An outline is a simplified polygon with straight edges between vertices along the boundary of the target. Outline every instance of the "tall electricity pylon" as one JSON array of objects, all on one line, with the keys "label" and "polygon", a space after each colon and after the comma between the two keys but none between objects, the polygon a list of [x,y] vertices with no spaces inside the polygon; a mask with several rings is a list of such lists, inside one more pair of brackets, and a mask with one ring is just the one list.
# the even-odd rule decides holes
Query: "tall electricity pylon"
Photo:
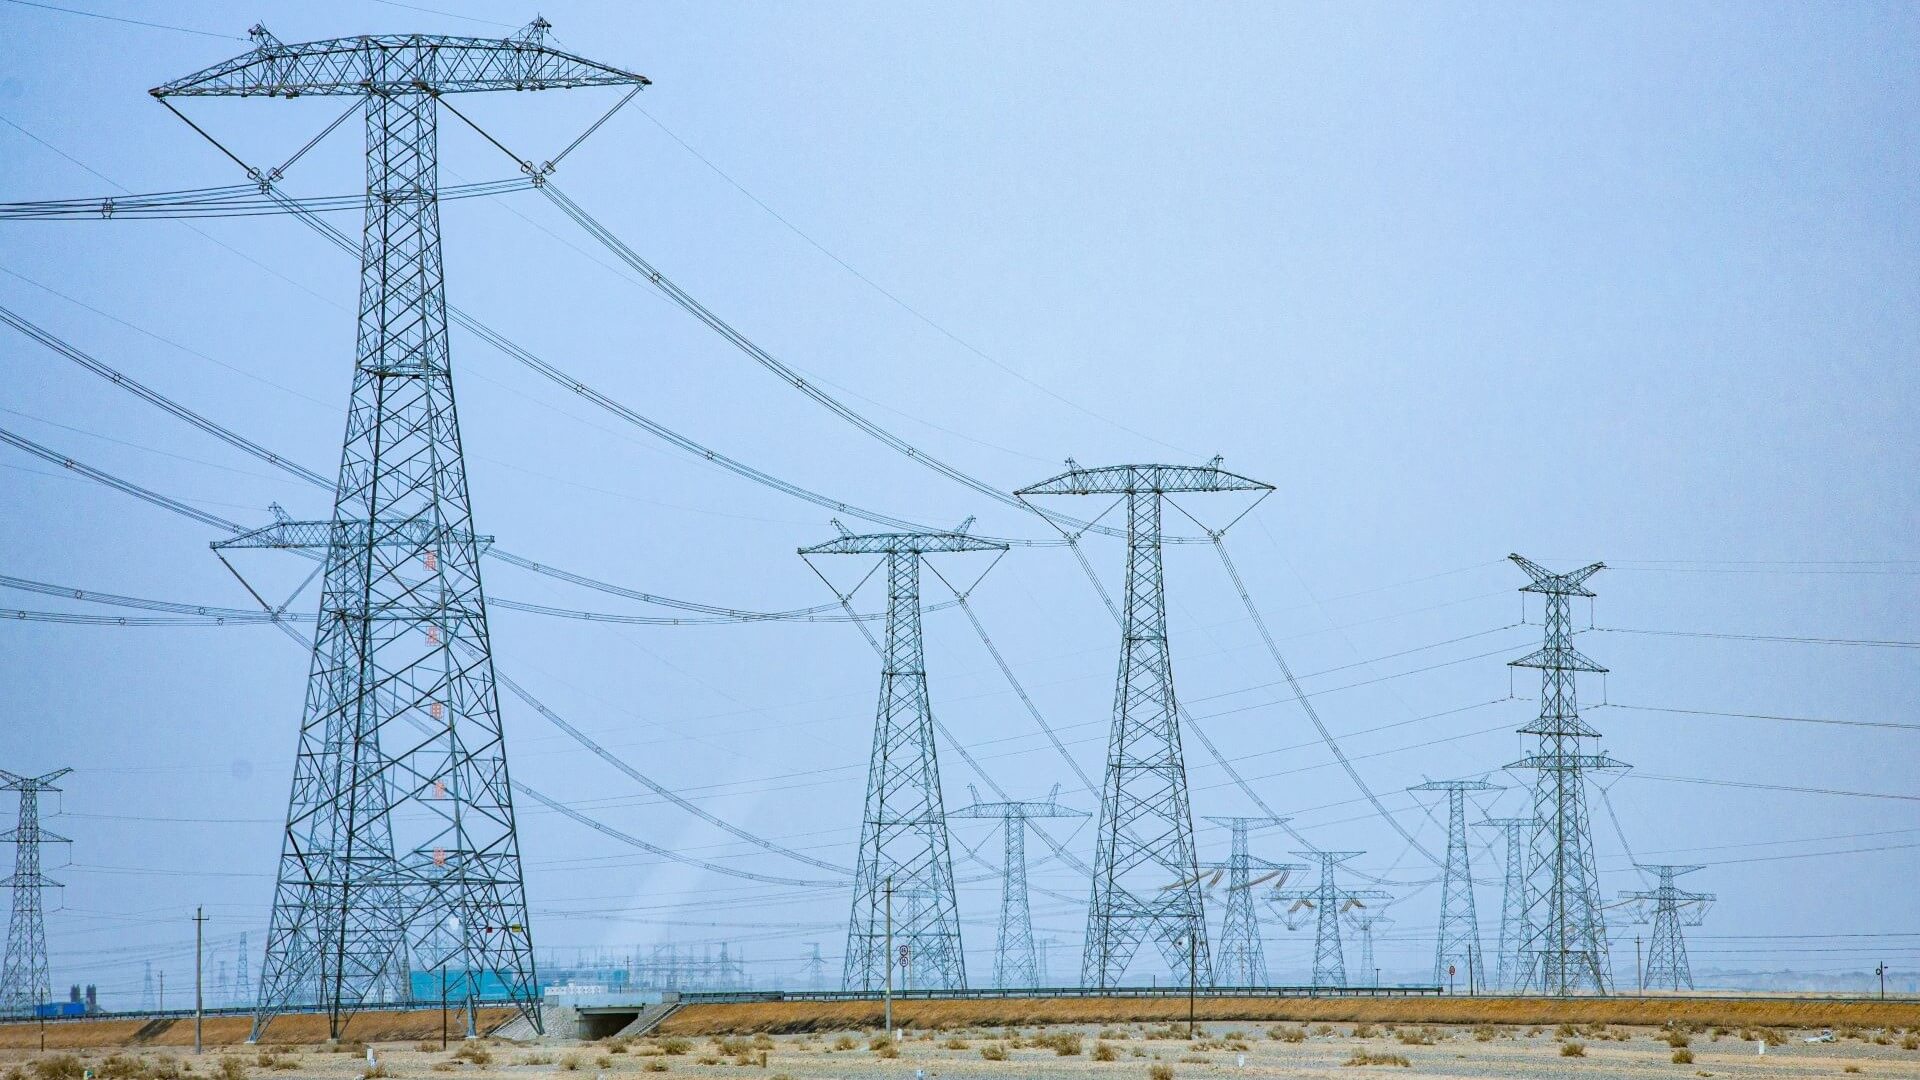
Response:
[{"label": "tall electricity pylon", "polygon": [[241,932],[236,948],[235,967],[235,983],[236,989],[235,1002],[250,1004],[254,991],[250,974],[250,956],[247,933]]},{"label": "tall electricity pylon", "polygon": [[318,525],[326,562],[323,592],[253,1036],[289,1005],[311,997],[327,1012],[332,1036],[363,1003],[403,990],[407,966],[460,972],[463,996],[505,997],[540,1029],[539,996],[507,765],[449,357],[438,210],[437,121],[444,94],[646,84],[644,77],[563,53],[545,44],[546,21],[537,19],[507,39],[414,35],[361,36],[287,45],[256,25],[252,51],[151,91],[160,100],[209,96],[349,97],[361,100],[365,121],[367,194],[353,388],[332,520]]},{"label": "tall electricity pylon", "polygon": [[54,783],[72,770],[64,768],[36,777],[27,777],[0,769],[0,791],[19,791],[19,813],[16,827],[0,834],[0,842],[15,844],[14,873],[0,883],[11,888],[12,902],[4,964],[0,969],[0,1015],[31,1014],[36,1007],[51,1000],[52,994],[44,917],[43,890],[64,887],[41,872],[41,845],[71,842],[66,838],[44,830],[39,823],[39,793],[60,790]]},{"label": "tall electricity pylon", "polygon": [[938,770],[921,625],[920,573],[923,557],[930,554],[1007,551],[1007,545],[973,538],[963,532],[853,535],[844,531],[839,538],[800,550],[800,555],[883,555],[889,597],[881,681],[842,981],[846,989],[878,990],[888,981],[887,928],[890,916],[894,946],[908,958],[913,986],[919,989],[962,989],[966,982],[946,819]]},{"label": "tall electricity pylon", "polygon": [[1532,937],[1528,929],[1529,896],[1527,872],[1533,835],[1541,823],[1538,819],[1527,817],[1487,818],[1476,825],[1501,829],[1505,838],[1504,879],[1494,987],[1504,990],[1520,990],[1525,978],[1527,959],[1524,950]]},{"label": "tall electricity pylon", "polygon": [[1536,770],[1533,816],[1543,823],[1533,834],[1529,860],[1526,965],[1519,989],[1564,996],[1584,989],[1607,994],[1612,977],[1586,798],[1585,772],[1626,766],[1602,753],[1583,753],[1581,739],[1599,738],[1599,733],[1579,718],[1576,681],[1578,672],[1602,673],[1606,670],[1574,648],[1570,599],[1595,596],[1583,583],[1605,566],[1598,562],[1565,574],[1554,574],[1518,554],[1509,557],[1533,579],[1520,590],[1543,596],[1545,640],[1542,648],[1510,664],[1542,670],[1539,718],[1520,732],[1538,737],[1536,752],[1507,767]]},{"label": "tall electricity pylon", "polygon": [[1058,784],[1044,801],[981,802],[970,788],[975,800],[972,805],[948,812],[948,818],[990,818],[1002,821],[1005,834],[1003,888],[993,973],[994,985],[1000,988],[1031,988],[1043,985],[1031,924],[1025,850],[1026,822],[1031,819],[1086,817],[1086,812],[1057,804]]},{"label": "tall electricity pylon", "polygon": [[1292,853],[1320,866],[1318,883],[1309,887],[1276,889],[1269,903],[1292,902],[1282,913],[1290,927],[1297,927],[1296,914],[1304,910],[1314,911],[1316,921],[1315,953],[1312,980],[1313,987],[1344,987],[1348,985],[1343,952],[1340,923],[1342,917],[1355,910],[1364,910],[1366,900],[1391,898],[1383,890],[1341,888],[1336,881],[1335,873],[1337,866],[1363,853],[1358,851],[1297,851]]},{"label": "tall electricity pylon", "polygon": [[1486,983],[1466,834],[1465,792],[1499,790],[1498,786],[1478,780],[1427,781],[1412,787],[1408,791],[1445,791],[1448,798],[1448,843],[1433,973],[1433,985],[1446,985],[1449,966],[1467,971],[1469,984],[1484,988]]},{"label": "tall electricity pylon", "polygon": [[1161,528],[1163,501],[1173,494],[1272,490],[1268,485],[1217,468],[1217,460],[1208,466],[1128,465],[1083,469],[1070,461],[1068,471],[1016,493],[1021,496],[1106,495],[1123,497],[1127,506],[1127,555],[1120,662],[1102,800],[1082,968],[1082,985],[1098,988],[1117,987],[1141,942],[1152,937],[1171,970],[1211,971],[1202,888],[1193,831],[1167,635]]},{"label": "tall electricity pylon", "polygon": [[1374,948],[1374,930],[1390,925],[1395,921],[1386,915],[1367,912],[1349,915],[1350,923],[1360,935],[1360,941],[1362,976],[1366,985],[1378,987],[1380,983]]},{"label": "tall electricity pylon", "polygon": [[1675,877],[1704,868],[1700,865],[1648,864],[1637,868],[1656,874],[1657,884],[1654,890],[1620,893],[1621,899],[1651,904],[1653,932],[1643,978],[1643,986],[1677,991],[1694,989],[1682,927],[1700,925],[1709,904],[1716,899],[1714,894],[1684,891],[1675,886]]},{"label": "tall electricity pylon", "polygon": [[816,942],[809,942],[810,952],[805,964],[807,988],[810,991],[820,991],[825,989],[825,979],[826,965],[820,951],[820,944]]},{"label": "tall electricity pylon", "polygon": [[1270,985],[1253,888],[1277,877],[1282,879],[1276,886],[1284,885],[1284,874],[1306,867],[1300,864],[1283,864],[1251,858],[1248,839],[1251,829],[1276,826],[1288,819],[1271,817],[1212,817],[1204,820],[1229,827],[1231,835],[1229,861],[1214,866],[1227,872],[1227,889],[1220,941],[1214,955],[1213,983],[1217,986],[1246,987]]}]

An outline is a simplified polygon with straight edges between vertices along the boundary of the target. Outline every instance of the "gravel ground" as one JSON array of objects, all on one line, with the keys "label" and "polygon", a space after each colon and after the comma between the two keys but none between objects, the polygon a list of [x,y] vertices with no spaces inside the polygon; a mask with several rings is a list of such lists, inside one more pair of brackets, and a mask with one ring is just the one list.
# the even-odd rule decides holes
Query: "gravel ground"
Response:
[{"label": "gravel ground", "polygon": [[[1691,1035],[1692,1063],[1676,1063],[1665,1032],[1646,1028],[1589,1029],[1574,1036],[1557,1036],[1552,1030],[1409,1027],[1356,1032],[1351,1025],[1305,1028],[1213,1024],[1190,1043],[1183,1027],[1049,1028],[1009,1032],[909,1033],[888,1052],[870,1036],[806,1035],[727,1039],[634,1039],[617,1052],[610,1043],[520,1045],[485,1039],[466,1050],[468,1061],[431,1044],[376,1044],[373,1050],[385,1076],[501,1080],[505,1078],[728,1077],[803,1080],[899,1080],[947,1078],[1151,1080],[1155,1066],[1169,1067],[1175,1079],[1309,1077],[1350,1080],[1366,1077],[1528,1078],[1775,1077],[1920,1077],[1920,1049],[1904,1049],[1902,1033],[1867,1032],[1829,1044],[1807,1044],[1794,1032],[1761,1056],[1756,1042],[1702,1033]],[[211,1052],[199,1059],[174,1051],[123,1054],[117,1062],[101,1051],[66,1059],[11,1051],[0,1056],[0,1067],[27,1080],[79,1080],[85,1067],[97,1077],[170,1076],[238,1080],[242,1076],[354,1080],[368,1072],[363,1047],[339,1051]],[[1386,1059],[1372,1064],[1349,1063],[1359,1053]],[[1295,1041],[1271,1037],[1269,1031],[1305,1033]],[[1583,1046],[1581,1057],[1561,1053],[1569,1042]],[[1096,1047],[1110,1048],[1113,1061],[1097,1060]],[[982,1055],[1005,1048],[1004,1061]]]}]

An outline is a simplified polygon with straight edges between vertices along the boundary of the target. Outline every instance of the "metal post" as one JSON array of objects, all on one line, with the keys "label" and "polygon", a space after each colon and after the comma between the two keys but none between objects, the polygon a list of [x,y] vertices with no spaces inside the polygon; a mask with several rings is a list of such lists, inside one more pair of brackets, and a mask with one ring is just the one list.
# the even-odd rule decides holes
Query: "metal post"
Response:
[{"label": "metal post", "polygon": [[884,996],[884,1025],[888,1038],[892,1038],[893,1025],[892,1014],[893,966],[892,921],[891,903],[893,884],[893,877],[889,874],[885,880],[884,893],[884,925],[886,974]]},{"label": "metal post", "polygon": [[1636,934],[1635,940],[1636,950],[1636,983],[1638,996],[1644,996],[1645,985],[1642,966],[1641,951],[1641,936]]},{"label": "metal post", "polygon": [[442,1010],[442,1050],[447,1049],[449,1042],[449,1025],[447,975],[444,960],[440,972],[440,995]]},{"label": "metal post", "polygon": [[206,919],[203,912],[203,907],[196,907],[196,913],[194,917],[196,941],[195,946],[195,1028],[194,1051],[196,1055],[203,1052],[203,1013],[202,960],[203,930]]},{"label": "metal post", "polygon": [[1883,960],[1877,966],[1876,971],[1880,981],[1880,999],[1884,1001],[1886,996],[1886,965]]},{"label": "metal post", "polygon": [[465,1038],[470,1040],[478,1037],[477,1028],[477,1012],[476,999],[473,992],[472,977],[470,972],[468,976],[467,1019],[467,1029]]},{"label": "metal post", "polygon": [[1199,935],[1191,930],[1188,935],[1189,949],[1189,1041],[1195,1037],[1195,1008],[1197,992],[1197,947]]}]

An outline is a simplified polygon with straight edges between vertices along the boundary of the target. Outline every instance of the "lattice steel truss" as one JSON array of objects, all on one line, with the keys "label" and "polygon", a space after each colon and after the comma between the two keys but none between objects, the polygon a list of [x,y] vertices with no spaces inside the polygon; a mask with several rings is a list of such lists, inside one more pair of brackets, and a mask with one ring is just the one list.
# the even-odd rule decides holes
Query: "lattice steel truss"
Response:
[{"label": "lattice steel truss", "polygon": [[1300,864],[1280,864],[1250,856],[1249,835],[1252,829],[1281,825],[1287,819],[1271,817],[1209,817],[1204,819],[1230,828],[1230,849],[1228,862],[1210,867],[1226,873],[1227,887],[1220,937],[1214,953],[1213,985],[1227,987],[1270,986],[1254,892],[1256,886],[1278,877],[1276,888],[1284,884],[1286,874],[1305,867]]},{"label": "lattice steel truss", "polygon": [[1341,934],[1341,920],[1356,911],[1364,912],[1366,900],[1390,900],[1390,894],[1378,889],[1341,888],[1336,881],[1336,869],[1343,863],[1363,853],[1358,851],[1297,851],[1292,853],[1320,866],[1317,884],[1309,887],[1276,889],[1268,901],[1276,906],[1290,901],[1281,914],[1291,929],[1301,925],[1299,917],[1303,911],[1311,911],[1315,919],[1316,930],[1312,985],[1316,987],[1344,987],[1348,985]]},{"label": "lattice steel truss", "polygon": [[1676,990],[1694,990],[1682,926],[1700,926],[1708,907],[1716,898],[1714,894],[1692,892],[1680,889],[1675,884],[1675,877],[1702,869],[1702,865],[1646,864],[1638,869],[1656,874],[1657,884],[1653,890],[1622,892],[1621,900],[1638,901],[1653,908],[1650,915],[1643,914],[1641,921],[1652,920],[1653,930],[1643,980],[1643,987]]},{"label": "lattice steel truss", "polygon": [[1476,780],[1427,781],[1412,787],[1408,791],[1443,791],[1448,797],[1448,847],[1442,882],[1442,892],[1433,975],[1433,985],[1447,985],[1449,966],[1468,973],[1467,980],[1471,985],[1484,988],[1486,983],[1466,834],[1465,792],[1500,790],[1496,785]]},{"label": "lattice steel truss", "polygon": [[1380,983],[1378,966],[1375,959],[1374,930],[1392,925],[1395,920],[1382,914],[1368,913],[1349,913],[1348,920],[1359,936],[1362,977],[1367,980],[1366,985],[1378,987]]},{"label": "lattice steel truss", "polygon": [[372,1001],[405,996],[409,968],[451,971],[459,981],[455,994],[506,998],[539,1027],[539,1001],[519,850],[449,358],[438,211],[437,122],[443,94],[645,84],[645,78],[548,47],[543,19],[507,39],[412,35],[361,36],[287,45],[256,25],[252,51],[151,91],[159,99],[211,96],[345,96],[364,101],[367,193],[355,370],[333,516],[324,531],[324,585],[254,1029],[256,1039],[279,1011],[311,1001],[326,1011],[335,1037],[355,1010]]},{"label": "lattice steel truss", "polygon": [[1483,819],[1477,826],[1501,829],[1505,839],[1503,890],[1494,982],[1490,986],[1503,990],[1518,990],[1525,976],[1527,960],[1524,950],[1531,937],[1527,923],[1529,904],[1527,872],[1533,833],[1541,826],[1537,818],[1526,817],[1504,817]]},{"label": "lattice steel truss", "polygon": [[1209,466],[1127,465],[1084,469],[1071,463],[1068,471],[1018,492],[1019,496],[1112,495],[1123,497],[1127,508],[1127,558],[1119,670],[1102,801],[1082,969],[1082,985],[1099,988],[1119,986],[1141,941],[1152,938],[1172,972],[1212,970],[1168,644],[1162,554],[1162,508],[1167,495],[1271,490],[1271,486]]},{"label": "lattice steel truss", "polygon": [[1004,831],[1004,867],[1002,895],[993,974],[994,986],[1001,988],[1026,988],[1042,986],[1041,967],[1032,931],[1025,848],[1027,820],[1087,816],[1087,812],[1059,805],[1057,784],[1046,800],[995,802],[979,802],[976,795],[972,805],[948,812],[948,818],[988,818],[1001,820]]},{"label": "lattice steel truss", "polygon": [[1510,664],[1542,670],[1539,718],[1520,732],[1537,736],[1536,752],[1507,767],[1536,771],[1533,816],[1542,823],[1532,836],[1528,867],[1525,967],[1516,989],[1563,996],[1585,990],[1605,995],[1613,982],[1588,811],[1584,776],[1588,771],[1626,767],[1603,753],[1583,753],[1581,740],[1600,736],[1578,716],[1577,673],[1607,671],[1574,648],[1570,601],[1574,596],[1595,596],[1582,583],[1605,567],[1599,562],[1565,574],[1555,574],[1517,554],[1509,557],[1533,579],[1521,591],[1543,596],[1545,641],[1542,648]]},{"label": "lattice steel truss", "polygon": [[0,770],[0,791],[19,792],[19,807],[16,827],[0,834],[0,842],[15,845],[14,874],[0,882],[0,886],[10,887],[12,900],[4,965],[0,967],[0,1015],[31,1015],[35,1007],[53,1000],[44,919],[44,890],[64,886],[41,872],[41,848],[43,844],[71,842],[66,838],[47,831],[39,823],[39,793],[61,791],[54,783],[72,770],[64,768],[34,778]]},{"label": "lattice steel truss", "polygon": [[888,965],[897,959],[886,954],[889,901],[894,945],[905,954],[914,989],[963,989],[966,981],[946,818],[940,785],[921,626],[920,569],[927,554],[1006,551],[1008,546],[955,532],[848,535],[800,551],[800,555],[882,555],[889,594],[881,683],[843,973],[845,989],[879,990],[886,984]]}]

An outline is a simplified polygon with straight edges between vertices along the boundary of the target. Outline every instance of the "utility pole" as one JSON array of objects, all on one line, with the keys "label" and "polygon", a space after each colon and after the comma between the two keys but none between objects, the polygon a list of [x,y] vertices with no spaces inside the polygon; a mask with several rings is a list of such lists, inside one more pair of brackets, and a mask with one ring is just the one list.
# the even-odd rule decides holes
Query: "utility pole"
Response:
[{"label": "utility pole", "polygon": [[1336,882],[1335,871],[1338,866],[1363,853],[1358,851],[1297,851],[1292,853],[1320,866],[1318,883],[1308,887],[1276,889],[1269,903],[1292,902],[1282,913],[1290,928],[1296,928],[1295,915],[1303,911],[1313,911],[1316,924],[1315,952],[1312,983],[1315,988],[1342,988],[1348,985],[1341,939],[1340,920],[1350,911],[1365,909],[1365,900],[1390,899],[1390,895],[1382,890],[1342,888]]},{"label": "utility pole", "polygon": [[[1271,817],[1214,817],[1204,819],[1228,827],[1231,834],[1228,862],[1202,868],[1227,872],[1226,901],[1219,946],[1215,953],[1212,980],[1215,986],[1249,987],[1268,985],[1269,977],[1253,888],[1275,878],[1275,889],[1284,885],[1290,872],[1306,869],[1303,864],[1281,864],[1252,858],[1249,849],[1250,829],[1276,826],[1288,819]],[[1257,879],[1253,875],[1256,870],[1263,871]]]},{"label": "utility pole", "polygon": [[943,533],[853,534],[835,522],[841,533],[836,539],[799,550],[802,558],[824,555],[883,556],[888,599],[880,694],[872,746],[843,976],[845,989],[871,991],[883,968],[892,971],[892,946],[876,952],[878,891],[882,878],[890,878],[910,899],[903,936],[913,958],[923,965],[923,988],[965,989],[966,978],[947,827],[936,752],[921,619],[921,568],[926,555],[983,552],[1005,553],[1008,545],[972,538],[962,529]]},{"label": "utility pole", "polygon": [[1884,1000],[1886,996],[1886,979],[1887,967],[1884,961],[1880,961],[1875,970],[1880,982],[1880,999]]},{"label": "utility pole", "polygon": [[1578,716],[1577,673],[1603,673],[1607,670],[1575,649],[1570,599],[1595,596],[1583,583],[1605,566],[1598,562],[1558,575],[1517,554],[1508,557],[1532,578],[1520,591],[1544,597],[1544,646],[1509,665],[1542,671],[1539,717],[1520,732],[1537,736],[1536,751],[1507,767],[1536,771],[1533,816],[1544,824],[1534,832],[1529,858],[1526,969],[1518,988],[1563,997],[1584,988],[1604,995],[1612,977],[1587,805],[1585,775],[1588,771],[1626,767],[1604,753],[1584,753],[1581,740],[1598,738],[1600,734]]},{"label": "utility pole", "polygon": [[203,1051],[203,1028],[204,1006],[203,983],[203,951],[205,915],[203,907],[197,907],[193,921],[195,925],[195,1029],[194,1051],[197,1056]]},{"label": "utility pole", "polygon": [[[487,539],[476,534],[454,401],[438,209],[437,120],[451,94],[647,84],[646,78],[555,49],[545,41],[549,23],[540,18],[510,38],[380,34],[287,45],[255,25],[251,51],[150,91],[164,105],[202,96],[353,98],[364,113],[367,181],[352,399],[330,521],[277,523],[219,546],[301,548],[323,554],[324,582],[253,1036],[257,1040],[275,1015],[315,994],[334,1038],[362,1005],[403,994],[410,965],[430,970],[449,960],[469,978],[497,986],[538,1032],[540,1001],[479,563]],[[435,932],[454,913],[462,929],[450,938]],[[428,937],[445,942],[452,955],[426,950]],[[252,170],[266,189],[280,174]]]},{"label": "utility pole", "polygon": [[1141,941],[1152,938],[1170,969],[1177,963],[1175,943],[1190,935],[1199,961],[1211,970],[1206,923],[1168,640],[1162,553],[1162,509],[1167,497],[1183,493],[1270,492],[1272,486],[1221,470],[1217,458],[1206,466],[1136,465],[1084,468],[1069,460],[1068,471],[1015,493],[1021,497],[1068,495],[1121,496],[1127,503],[1127,556],[1123,604],[1114,614],[1122,626],[1122,645],[1099,822],[1081,984],[1095,989],[1119,986]]},{"label": "utility pole", "polygon": [[1001,820],[1005,833],[1003,889],[993,974],[994,986],[1001,988],[1041,986],[1039,962],[1032,931],[1026,868],[1025,840],[1027,820],[1088,816],[1085,811],[1060,806],[1057,802],[1059,788],[1056,784],[1046,800],[982,803],[970,786],[973,804],[947,813],[948,818],[988,818]]},{"label": "utility pole", "polygon": [[[1709,904],[1716,898],[1713,894],[1689,892],[1675,886],[1675,877],[1704,868],[1699,865],[1648,864],[1639,866],[1640,870],[1653,873],[1657,882],[1654,890],[1622,892],[1621,898],[1652,906],[1653,932],[1641,990],[1650,985],[1675,991],[1694,988],[1682,929],[1682,925],[1699,925]],[[1636,954],[1638,958],[1639,939],[1636,935]]]},{"label": "utility pole", "polygon": [[1645,984],[1642,961],[1642,937],[1639,933],[1634,937],[1636,953],[1636,995],[1644,998]]},{"label": "utility pole", "polygon": [[40,826],[39,793],[61,791],[54,782],[73,770],[66,767],[34,778],[0,769],[0,791],[19,792],[17,827],[0,834],[0,841],[15,845],[14,873],[0,883],[11,888],[12,903],[4,963],[0,965],[0,1015],[32,1015],[38,1006],[51,1000],[52,995],[44,916],[44,890],[64,886],[42,873],[41,846],[46,844],[71,842],[66,838],[45,830]]},{"label": "utility pole", "polygon": [[1448,836],[1434,966],[1434,981],[1438,983],[1442,970],[1451,970],[1461,961],[1467,965],[1469,987],[1484,981],[1484,973],[1473,970],[1479,951],[1478,925],[1466,832],[1465,796],[1468,791],[1497,791],[1499,787],[1484,781],[1457,779],[1425,782],[1407,789],[1416,792],[1445,792],[1448,804]]}]

